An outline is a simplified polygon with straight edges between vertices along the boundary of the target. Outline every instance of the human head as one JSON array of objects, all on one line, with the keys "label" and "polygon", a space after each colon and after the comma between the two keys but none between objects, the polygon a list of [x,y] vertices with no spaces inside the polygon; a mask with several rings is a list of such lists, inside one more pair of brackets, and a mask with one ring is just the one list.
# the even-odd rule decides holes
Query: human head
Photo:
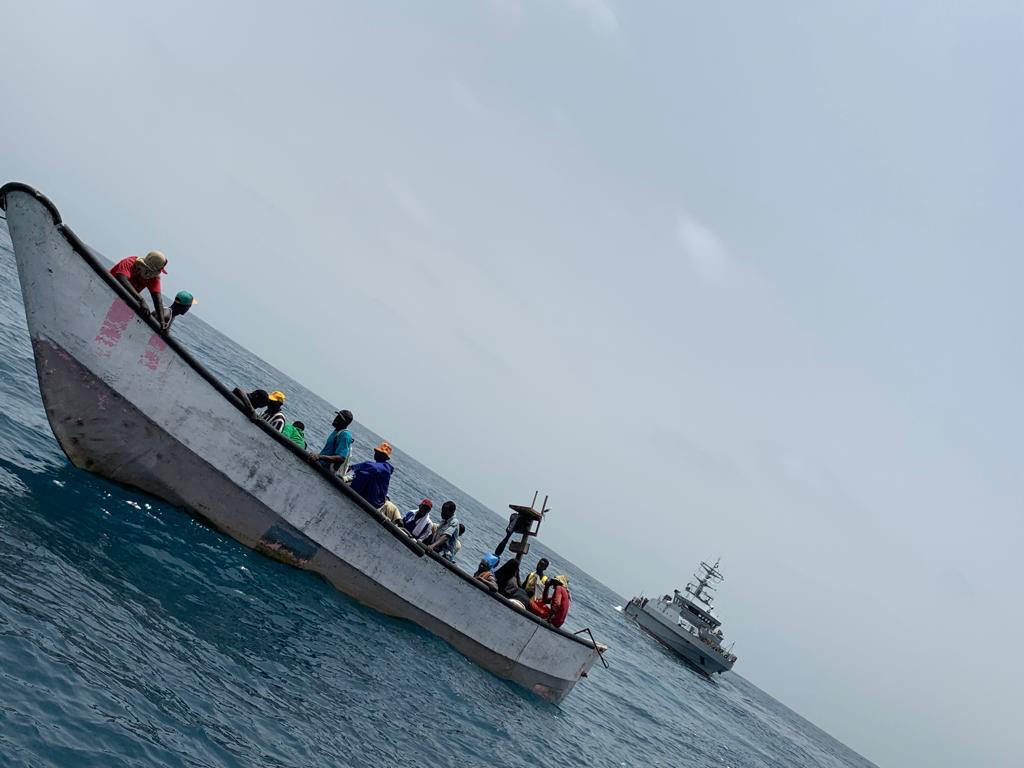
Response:
[{"label": "human head", "polygon": [[482,556],[480,563],[480,572],[487,570],[493,571],[497,566],[499,562],[499,558],[492,553],[487,553]]},{"label": "human head", "polygon": [[353,422],[354,417],[351,411],[347,410],[341,410],[337,412],[332,424],[335,429],[345,429]]},{"label": "human head", "polygon": [[464,524],[460,523],[458,527],[459,529],[459,534],[460,536],[464,534],[466,530],[466,526]]},{"label": "human head", "polygon": [[454,516],[456,510],[456,506],[455,502],[449,500],[445,502],[442,506],[442,519],[447,520]]},{"label": "human head", "polygon": [[168,260],[162,252],[154,250],[149,252],[146,256],[136,260],[134,268],[138,270],[143,277],[148,278],[153,278],[162,273],[166,273],[165,268]]},{"label": "human head", "polygon": [[427,515],[432,509],[432,501],[428,498],[424,498],[420,503],[417,510],[416,517],[421,518]]},{"label": "human head", "polygon": [[294,421],[293,423],[293,427],[301,431],[304,431],[305,427],[304,423],[300,421]]},{"label": "human head", "polygon": [[189,291],[182,290],[176,294],[171,306],[172,311],[176,314],[181,315],[187,313],[192,306],[198,302]]},{"label": "human head", "polygon": [[392,447],[387,441],[382,441],[374,450],[374,457],[375,461],[382,462],[387,461],[390,459],[392,452]]},{"label": "human head", "polygon": [[248,393],[248,399],[253,408],[258,409],[266,407],[269,403],[269,396],[265,389],[257,389]]},{"label": "human head", "polygon": [[285,394],[278,390],[276,390],[269,393],[267,409],[272,412],[276,412],[281,410],[285,401]]},{"label": "human head", "polygon": [[569,580],[567,575],[561,574],[553,577],[553,581],[561,585],[567,589],[569,585]]},{"label": "human head", "polygon": [[550,564],[547,558],[541,558],[538,562],[536,568],[536,572],[540,574],[544,572],[548,568]]}]

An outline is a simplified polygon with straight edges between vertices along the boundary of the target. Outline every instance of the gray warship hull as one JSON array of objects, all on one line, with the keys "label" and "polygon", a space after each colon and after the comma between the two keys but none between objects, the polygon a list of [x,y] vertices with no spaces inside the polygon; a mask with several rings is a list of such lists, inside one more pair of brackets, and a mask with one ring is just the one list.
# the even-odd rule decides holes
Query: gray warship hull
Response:
[{"label": "gray warship hull", "polygon": [[74,465],[180,506],[248,547],[295,566],[317,572],[344,593],[380,612],[412,621],[441,638],[488,671],[516,683],[556,703],[564,699],[603,650],[591,640],[555,628],[519,610],[443,559],[425,551],[330,474],[308,463],[302,450],[247,413],[244,404],[173,339],[160,334],[154,322],[139,312],[127,293],[107,272],[88,248],[62,223],[54,204],[28,186],[10,183],[0,189],[0,205],[7,213],[42,397],[48,421],[59,444]]},{"label": "gray warship hull", "polygon": [[635,598],[624,607],[624,614],[633,620],[645,631],[684,660],[691,667],[707,676],[732,669],[735,662],[681,628],[673,621],[673,617],[657,610],[652,603],[643,604]]}]

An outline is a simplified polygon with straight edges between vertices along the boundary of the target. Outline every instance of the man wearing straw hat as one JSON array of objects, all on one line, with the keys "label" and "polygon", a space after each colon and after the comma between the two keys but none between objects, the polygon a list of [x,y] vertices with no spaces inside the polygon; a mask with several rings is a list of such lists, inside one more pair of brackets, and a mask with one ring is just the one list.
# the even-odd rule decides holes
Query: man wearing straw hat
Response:
[{"label": "man wearing straw hat", "polygon": [[130,256],[120,261],[111,268],[110,273],[135,298],[141,311],[148,314],[145,302],[140,292],[144,289],[148,289],[151,295],[157,320],[161,327],[165,324],[165,315],[160,293],[161,287],[160,274],[166,274],[167,257],[161,252],[153,250],[144,257]]}]

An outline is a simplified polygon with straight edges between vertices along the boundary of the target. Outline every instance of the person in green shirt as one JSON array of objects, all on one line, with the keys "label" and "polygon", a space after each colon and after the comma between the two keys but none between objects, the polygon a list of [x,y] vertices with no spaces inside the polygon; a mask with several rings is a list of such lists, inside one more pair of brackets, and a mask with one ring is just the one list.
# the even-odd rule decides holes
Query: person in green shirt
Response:
[{"label": "person in green shirt", "polygon": [[300,421],[296,421],[291,424],[286,425],[282,430],[281,434],[291,440],[302,449],[305,450],[307,446],[304,434],[305,424]]}]

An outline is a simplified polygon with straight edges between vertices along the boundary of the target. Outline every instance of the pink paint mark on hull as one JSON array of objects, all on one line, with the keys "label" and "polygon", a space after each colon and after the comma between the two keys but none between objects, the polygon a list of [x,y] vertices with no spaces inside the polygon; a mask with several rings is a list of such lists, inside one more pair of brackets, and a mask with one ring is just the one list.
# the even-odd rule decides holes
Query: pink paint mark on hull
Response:
[{"label": "pink paint mark on hull", "polygon": [[115,299],[107,313],[94,340],[99,346],[99,350],[101,354],[108,356],[119,341],[128,324],[135,315],[135,311],[121,299]]},{"label": "pink paint mark on hull", "polygon": [[156,370],[160,362],[160,354],[167,346],[166,342],[157,334],[153,334],[150,338],[149,342],[139,359],[139,363],[144,365],[152,371]]},{"label": "pink paint mark on hull", "polygon": [[136,311],[120,299],[115,299],[110,309],[108,309],[94,341],[98,344],[100,354],[109,355],[120,340]]}]

